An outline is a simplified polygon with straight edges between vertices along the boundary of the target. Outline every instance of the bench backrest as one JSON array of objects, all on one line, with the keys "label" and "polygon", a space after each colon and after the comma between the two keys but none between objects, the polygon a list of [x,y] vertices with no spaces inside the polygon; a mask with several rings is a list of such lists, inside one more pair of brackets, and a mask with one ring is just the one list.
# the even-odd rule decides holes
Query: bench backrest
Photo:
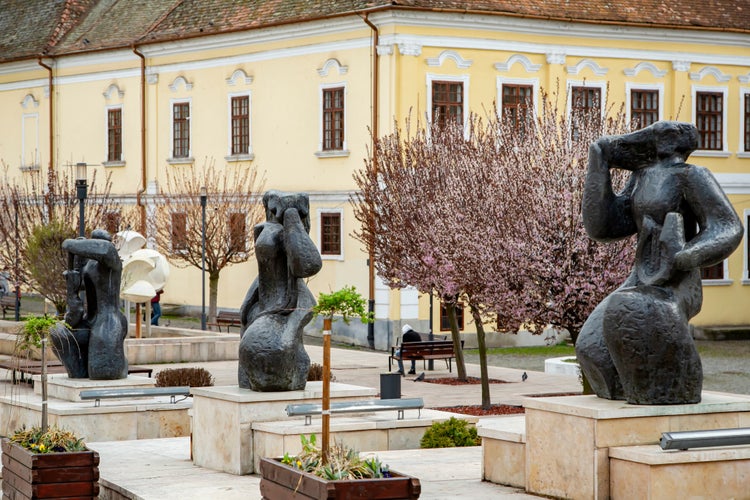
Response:
[{"label": "bench backrest", "polygon": [[401,356],[406,357],[410,355],[421,355],[454,354],[454,347],[452,341],[428,341],[424,342],[408,342],[401,345]]}]

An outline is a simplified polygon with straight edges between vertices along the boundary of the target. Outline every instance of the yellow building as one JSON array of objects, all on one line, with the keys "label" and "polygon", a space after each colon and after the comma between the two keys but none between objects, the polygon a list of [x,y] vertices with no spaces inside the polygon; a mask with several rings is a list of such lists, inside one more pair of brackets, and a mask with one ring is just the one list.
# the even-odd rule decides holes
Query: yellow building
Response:
[{"label": "yellow building", "polygon": [[[541,90],[561,87],[591,106],[623,101],[630,116],[645,124],[661,118],[695,122],[701,132],[701,148],[690,161],[711,168],[745,223],[750,215],[750,6],[745,2],[718,0],[709,8],[699,1],[681,2],[679,7],[646,1],[588,2],[502,1],[354,0],[257,2],[94,0],[86,1],[6,0],[0,10],[0,157],[16,177],[30,170],[60,169],[72,162],[87,161],[112,174],[114,189],[125,203],[151,205],[167,171],[211,161],[224,170],[252,164],[267,177],[266,188],[310,192],[313,237],[323,254],[324,268],[309,284],[314,293],[354,285],[367,296],[370,291],[367,255],[350,235],[357,225],[348,200],[355,186],[351,174],[362,166],[370,140],[369,129],[383,135],[414,111],[431,116],[435,108],[462,116],[497,105],[499,113],[507,112],[516,95],[538,102]],[[746,237],[743,246],[704,280],[704,307],[694,325],[750,325],[750,268]],[[391,291],[375,282],[373,291],[376,312],[375,345],[385,349],[406,321],[424,332],[429,320],[428,298],[413,291]],[[221,273],[218,307],[237,310],[256,272],[252,261]],[[200,303],[200,273],[193,268],[175,271],[162,300],[194,307]],[[435,331],[440,330],[440,308],[435,304]],[[354,334],[362,341],[364,328]]]}]

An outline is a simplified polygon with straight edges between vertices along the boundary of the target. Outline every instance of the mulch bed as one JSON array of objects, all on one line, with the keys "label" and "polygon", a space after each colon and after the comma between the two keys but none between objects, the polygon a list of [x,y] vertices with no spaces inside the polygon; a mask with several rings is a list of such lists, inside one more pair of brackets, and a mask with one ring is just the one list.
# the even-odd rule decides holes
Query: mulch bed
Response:
[{"label": "mulch bed", "polygon": [[[500,404],[493,405],[488,409],[484,409],[479,405],[469,405],[449,407],[442,407],[432,408],[436,410],[475,416],[500,415],[517,414],[526,412],[523,407],[509,405]],[[424,382],[448,385],[457,385],[480,384],[482,379],[475,377],[467,377],[467,381],[461,381],[453,377],[444,377],[442,378],[435,378],[425,379]],[[496,379],[489,379],[489,383],[493,384],[504,383],[508,383],[507,381]]]},{"label": "mulch bed", "polygon": [[[454,377],[444,377],[442,378],[425,378],[422,382],[449,385],[468,385],[479,384],[481,383],[481,379],[477,377],[467,377],[467,381],[461,381]],[[489,379],[489,384],[509,383],[503,380],[497,379]]]},{"label": "mulch bed", "polygon": [[475,416],[504,415],[525,413],[524,407],[499,404],[497,405],[493,405],[488,409],[484,409],[479,405],[473,405],[449,407],[437,407],[431,409],[442,411]]}]

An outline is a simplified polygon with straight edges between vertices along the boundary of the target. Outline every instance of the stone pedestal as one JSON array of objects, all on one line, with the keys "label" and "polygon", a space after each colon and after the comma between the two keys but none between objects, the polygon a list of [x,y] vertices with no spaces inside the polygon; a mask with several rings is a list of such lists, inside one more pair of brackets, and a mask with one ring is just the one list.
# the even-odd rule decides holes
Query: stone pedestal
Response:
[{"label": "stone pedestal", "polygon": [[[253,456],[253,423],[285,419],[287,416],[285,411],[287,404],[318,403],[322,400],[322,382],[308,382],[304,390],[280,392],[258,392],[233,386],[193,388],[192,443],[193,462],[197,465],[215,470],[240,475],[254,473]],[[375,389],[331,382],[330,387],[331,402],[353,400],[372,399],[378,393]]]},{"label": "stone pedestal", "polygon": [[[155,387],[155,380],[151,378],[134,376],[129,376],[125,379],[111,380],[71,379],[65,374],[57,374],[55,375],[48,375],[47,389],[48,393],[48,399],[59,399],[65,401],[77,402],[81,401],[79,394],[82,390],[103,389],[122,389]],[[38,381],[35,377],[34,392],[41,395],[41,383],[35,383]]]},{"label": "stone pedestal", "polygon": [[702,402],[697,404],[666,406],[640,406],[588,396],[525,398],[524,403],[526,410],[526,465],[525,476],[527,492],[551,497],[585,499],[605,499],[610,497],[610,447],[617,447],[658,444],[662,432],[745,427],[750,427],[750,397],[720,393],[704,392]]}]

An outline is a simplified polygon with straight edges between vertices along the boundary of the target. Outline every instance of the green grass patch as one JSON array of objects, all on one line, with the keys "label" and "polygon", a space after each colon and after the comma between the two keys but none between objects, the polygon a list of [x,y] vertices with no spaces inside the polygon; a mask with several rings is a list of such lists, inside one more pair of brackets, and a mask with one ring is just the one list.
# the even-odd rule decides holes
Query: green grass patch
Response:
[{"label": "green grass patch", "polygon": [[[487,355],[506,355],[529,356],[536,356],[557,357],[575,355],[575,347],[564,344],[558,344],[560,345],[544,346],[514,347],[494,348],[487,349]],[[473,354],[477,354],[479,349],[466,349],[465,352]]]}]

